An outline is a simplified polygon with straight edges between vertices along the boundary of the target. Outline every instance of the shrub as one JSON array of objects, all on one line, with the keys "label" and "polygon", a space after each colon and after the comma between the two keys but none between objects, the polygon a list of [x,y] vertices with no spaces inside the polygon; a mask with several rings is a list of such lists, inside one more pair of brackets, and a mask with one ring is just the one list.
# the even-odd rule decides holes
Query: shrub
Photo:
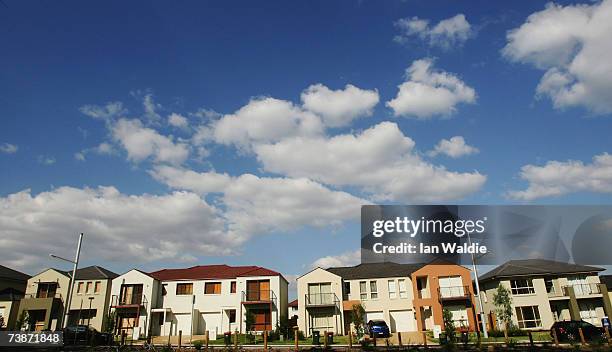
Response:
[{"label": "shrub", "polygon": [[203,341],[199,340],[195,340],[197,341],[193,341],[193,345],[196,350],[200,351],[202,349],[203,345]]}]

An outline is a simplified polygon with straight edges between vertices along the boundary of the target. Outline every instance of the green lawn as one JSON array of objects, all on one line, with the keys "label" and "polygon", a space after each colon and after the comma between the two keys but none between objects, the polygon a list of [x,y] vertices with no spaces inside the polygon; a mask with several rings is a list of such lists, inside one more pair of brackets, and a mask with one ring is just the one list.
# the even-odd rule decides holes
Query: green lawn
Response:
[{"label": "green lawn", "polygon": [[[550,332],[545,331],[533,332],[532,335],[534,342],[551,342]],[[488,342],[505,342],[505,336],[499,337],[489,337],[485,339],[481,337],[481,342],[485,343]],[[529,335],[523,336],[510,336],[508,340],[516,342],[523,341],[529,341]],[[469,338],[469,343],[476,343],[478,339],[476,333],[470,333]],[[439,339],[433,338],[431,334],[428,334],[429,340],[438,343]],[[456,339],[460,339],[460,334],[458,334]]]}]

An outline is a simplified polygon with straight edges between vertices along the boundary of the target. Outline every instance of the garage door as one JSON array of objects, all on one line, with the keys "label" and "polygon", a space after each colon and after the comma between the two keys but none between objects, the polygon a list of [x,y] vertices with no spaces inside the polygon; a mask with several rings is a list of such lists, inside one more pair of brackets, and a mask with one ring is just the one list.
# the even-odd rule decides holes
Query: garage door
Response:
[{"label": "garage door", "polygon": [[201,315],[203,322],[200,327],[202,335],[207,329],[210,333],[215,332],[220,335],[223,331],[221,325],[221,312],[208,312],[206,313],[201,313]]},{"label": "garage door", "polygon": [[366,312],[366,322],[368,322],[371,320],[384,320],[384,315],[382,311],[376,311],[372,312]]},{"label": "garage door", "polygon": [[398,311],[390,311],[390,324],[391,332],[405,332],[416,331],[414,314],[412,310],[402,310]]},{"label": "garage door", "polygon": [[174,316],[176,320],[175,334],[178,334],[180,330],[181,331],[183,335],[190,335],[191,333],[191,326],[192,328],[191,319],[192,315],[188,313],[184,313],[178,314],[175,313]]}]

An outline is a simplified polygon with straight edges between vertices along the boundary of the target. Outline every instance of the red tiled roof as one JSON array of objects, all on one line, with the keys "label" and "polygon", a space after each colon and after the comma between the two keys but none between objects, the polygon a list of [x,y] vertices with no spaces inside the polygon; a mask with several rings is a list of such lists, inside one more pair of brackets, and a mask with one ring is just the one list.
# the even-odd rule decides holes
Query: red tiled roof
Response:
[{"label": "red tiled roof", "polygon": [[290,307],[298,307],[298,300],[296,299],[292,301],[287,305]]},{"label": "red tiled roof", "polygon": [[210,279],[230,279],[239,277],[254,276],[281,276],[281,274],[272,270],[257,266],[239,266],[217,265],[203,265],[180,269],[164,269],[150,273],[149,275],[158,280],[187,280]]}]

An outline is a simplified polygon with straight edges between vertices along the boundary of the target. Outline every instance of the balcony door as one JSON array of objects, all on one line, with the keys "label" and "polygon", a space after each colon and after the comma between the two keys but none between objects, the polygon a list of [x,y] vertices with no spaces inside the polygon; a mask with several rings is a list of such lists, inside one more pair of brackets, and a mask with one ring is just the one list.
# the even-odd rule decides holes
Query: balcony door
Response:
[{"label": "balcony door", "polygon": [[591,292],[589,283],[587,281],[586,276],[576,276],[572,277],[568,277],[568,285],[573,287],[575,294],[578,296],[590,294]]},{"label": "balcony door", "polygon": [[38,284],[37,291],[37,298],[51,298],[55,297],[56,291],[58,286],[57,282],[52,282],[46,283],[42,282]]},{"label": "balcony door", "polygon": [[121,295],[120,304],[140,304],[142,300],[143,285],[140,284],[136,285],[121,285]]},{"label": "balcony door", "polygon": [[333,303],[331,287],[331,283],[312,283],[308,285],[309,302],[310,304],[321,305],[331,304]]},{"label": "balcony door", "polygon": [[440,296],[443,298],[456,297],[460,297],[464,296],[464,288],[462,282],[462,276],[451,276],[449,277],[440,277],[439,280],[440,292]]},{"label": "balcony door", "polygon": [[270,301],[270,280],[253,280],[251,281],[247,281],[247,301]]}]

